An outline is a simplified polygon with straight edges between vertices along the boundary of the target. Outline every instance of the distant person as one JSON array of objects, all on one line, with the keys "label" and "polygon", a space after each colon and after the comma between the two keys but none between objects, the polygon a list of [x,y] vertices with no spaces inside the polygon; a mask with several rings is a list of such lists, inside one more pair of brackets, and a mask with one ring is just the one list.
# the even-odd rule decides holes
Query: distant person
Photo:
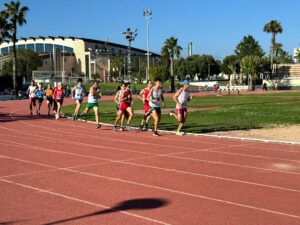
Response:
[{"label": "distant person", "polygon": [[40,115],[40,111],[42,103],[43,103],[44,95],[44,90],[41,83],[39,83],[38,86],[36,93],[36,97],[38,102],[37,111],[37,115]]},{"label": "distant person", "polygon": [[263,91],[267,91],[267,84],[265,83],[263,83]]},{"label": "distant person", "polygon": [[157,78],[155,81],[155,86],[151,88],[151,89],[148,95],[148,99],[151,110],[151,114],[154,119],[154,123],[153,136],[160,136],[160,134],[158,132],[158,125],[161,119],[161,101],[164,102],[164,100],[162,88],[162,83],[161,79]]},{"label": "distant person", "polygon": [[64,92],[63,85],[62,83],[58,83],[57,87],[54,88],[54,106],[56,106],[56,110],[55,119],[59,119],[60,118],[61,110],[65,94]]},{"label": "distant person", "polygon": [[274,88],[277,93],[278,89],[278,84],[279,83],[275,82],[274,87]]},{"label": "distant person", "polygon": [[[121,97],[123,94],[125,90],[125,83],[122,82],[120,86],[117,87],[117,90],[114,98],[114,102],[116,103],[117,114],[120,109],[121,101],[120,102]],[[128,119],[129,115],[127,111],[125,111],[122,116],[121,119],[121,120],[120,124],[123,124],[124,124],[125,120],[125,118]],[[115,132],[117,128],[115,126],[114,128]],[[120,130],[122,126],[120,125]]]},{"label": "distant person", "polygon": [[99,106],[98,104],[100,96],[100,89],[97,81],[94,81],[93,85],[90,87],[88,96],[88,100],[86,105],[86,109],[80,114],[81,116],[86,114],[91,110],[89,109],[93,109],[93,110],[95,114],[96,127],[97,129],[101,127],[101,125],[99,122]]},{"label": "distant person", "polygon": [[132,93],[130,89],[130,83],[125,83],[125,89],[122,93],[119,100],[120,102],[120,107],[117,113],[116,119],[114,125],[114,131],[118,130],[117,129],[117,125],[119,121],[126,112],[127,112],[129,116],[127,121],[127,125],[124,127],[124,124],[121,119],[120,131],[124,131],[124,128],[125,128],[128,130],[132,130],[132,128],[130,126],[131,121],[133,118],[132,99]]},{"label": "distant person", "polygon": [[30,109],[30,115],[34,115],[33,114],[32,110],[33,106],[36,107],[36,95],[37,87],[34,80],[31,80],[31,84],[29,86],[27,90],[27,93],[29,97],[30,103],[29,107]]},{"label": "distant person", "polygon": [[188,80],[184,80],[183,85],[183,87],[178,90],[173,97],[173,101],[174,100],[176,104],[176,108],[177,112],[170,112],[170,116],[174,116],[179,123],[176,133],[176,135],[182,136],[184,134],[181,130],[185,124],[187,116],[187,103],[193,99],[193,96],[189,94],[189,84]]},{"label": "distant person", "polygon": [[48,116],[50,116],[50,109],[52,108],[53,102],[53,90],[50,84],[48,84],[47,89],[45,91],[46,98],[47,102]]},{"label": "distant person", "polygon": [[73,116],[73,120],[77,120],[78,119],[79,111],[81,106],[82,100],[83,102],[84,91],[84,87],[82,85],[82,78],[80,78],[77,80],[77,84],[72,90],[72,98],[75,99],[76,105]]},{"label": "distant person", "polygon": [[151,117],[151,110],[148,99],[149,93],[152,87],[153,83],[151,80],[148,80],[147,83],[147,87],[146,87],[140,91],[139,96],[139,97],[143,102],[144,112],[144,116],[141,122],[140,126],[140,130],[143,131],[147,131],[148,129],[148,123]]}]

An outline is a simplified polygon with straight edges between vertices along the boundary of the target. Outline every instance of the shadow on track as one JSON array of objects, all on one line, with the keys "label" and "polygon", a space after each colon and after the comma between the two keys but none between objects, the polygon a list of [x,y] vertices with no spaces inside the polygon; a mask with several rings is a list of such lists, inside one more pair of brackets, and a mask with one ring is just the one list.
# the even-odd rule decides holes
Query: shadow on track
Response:
[{"label": "shadow on track", "polygon": [[54,116],[49,117],[46,115],[33,115],[35,116],[29,115],[12,115],[5,113],[0,113],[0,123],[9,122],[19,121],[23,120],[24,121],[42,119],[42,120],[47,119],[54,119]]},{"label": "shadow on track", "polygon": [[124,201],[115,206],[114,207],[84,215],[76,217],[70,218],[65,219],[45,224],[46,225],[52,225],[67,222],[74,220],[76,220],[88,217],[101,215],[111,213],[122,211],[137,210],[148,210],[157,208],[165,206],[169,204],[168,200],[152,198],[144,198],[140,199],[136,199]]}]

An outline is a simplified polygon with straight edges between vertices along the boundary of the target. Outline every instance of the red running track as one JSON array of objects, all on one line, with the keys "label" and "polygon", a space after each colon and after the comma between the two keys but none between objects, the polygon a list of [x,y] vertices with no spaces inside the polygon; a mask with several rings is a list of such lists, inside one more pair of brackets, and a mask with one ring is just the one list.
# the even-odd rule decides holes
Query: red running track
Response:
[{"label": "red running track", "polygon": [[[63,119],[55,120],[44,116],[30,117],[27,110],[28,100],[0,102],[0,224],[155,224],[206,225],[293,225],[300,224],[300,145],[291,145],[253,142],[206,137],[186,136],[180,137],[167,133],[160,137],[153,137],[150,132],[129,131],[121,133],[112,131],[111,127],[103,126],[97,131],[93,124]],[[41,114],[45,114],[44,107]]]}]

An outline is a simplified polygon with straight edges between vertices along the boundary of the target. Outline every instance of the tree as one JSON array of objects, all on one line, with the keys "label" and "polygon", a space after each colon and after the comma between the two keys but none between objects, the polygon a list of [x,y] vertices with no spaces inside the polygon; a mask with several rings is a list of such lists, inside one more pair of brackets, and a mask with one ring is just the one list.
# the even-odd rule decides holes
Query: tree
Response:
[{"label": "tree", "polygon": [[253,55],[251,56],[257,55],[255,56],[263,57],[264,53],[258,41],[257,41],[250,35],[246,36],[244,36],[243,39],[236,47],[235,53],[239,59],[240,60],[246,56]]},{"label": "tree", "polygon": [[222,71],[222,72],[229,75],[229,80],[231,80],[230,78],[231,74],[233,74],[235,80],[235,76],[238,71],[239,67],[238,58],[236,55],[229,55],[231,56],[226,56],[223,60],[222,67],[221,65]]},{"label": "tree", "polygon": [[274,61],[272,61],[276,64],[293,63],[294,63],[294,62],[291,55],[286,51],[284,51],[283,46],[281,43],[275,43],[274,48]]},{"label": "tree", "polygon": [[271,66],[273,69],[274,57],[275,45],[276,41],[276,37],[277,33],[282,33],[283,31],[281,24],[281,23],[276,20],[272,20],[264,26],[263,31],[268,33],[272,33],[271,44],[271,55],[270,53],[271,61]]},{"label": "tree", "polygon": [[119,56],[116,56],[112,58],[112,62],[111,63],[113,76],[116,78],[117,77],[120,79],[118,80],[122,80],[121,73],[122,75],[122,68],[123,62],[123,58]]},{"label": "tree", "polygon": [[[37,53],[30,50],[20,49],[17,50],[18,59],[17,63],[18,71],[17,77],[22,77],[26,76],[27,80],[31,78],[30,75],[31,75],[33,70],[37,70],[37,68],[42,66],[43,64],[42,59]],[[12,59],[11,59],[4,64],[2,74],[7,75],[13,74],[12,73],[13,63]],[[13,59],[13,55],[9,55],[12,57]]]},{"label": "tree", "polygon": [[19,1],[11,1],[10,3],[6,3],[4,4],[5,8],[5,10],[1,12],[6,19],[7,22],[10,29],[9,31],[11,40],[13,44],[13,85],[15,94],[17,95],[17,85],[16,81],[17,69],[17,55],[16,51],[17,33],[17,27],[22,25],[26,23],[25,16],[27,12],[30,9],[26,6],[22,7],[21,6]]},{"label": "tree", "polygon": [[9,38],[10,38],[9,29],[10,31],[10,24],[8,24],[6,19],[6,15],[3,11],[1,12],[0,13],[0,44],[5,40]]},{"label": "tree", "polygon": [[242,72],[247,74],[248,76],[248,90],[253,90],[253,80],[255,77],[259,68],[260,64],[260,57],[259,57],[255,55],[248,55],[250,56],[245,56],[241,61],[241,68]]},{"label": "tree", "polygon": [[149,77],[151,80],[155,80],[156,78],[160,78],[163,82],[167,81],[170,75],[170,72],[166,66],[161,64],[162,65],[159,65],[153,68],[150,68],[149,73]]},{"label": "tree", "polygon": [[171,85],[171,92],[175,92],[175,88],[174,71],[174,61],[175,57],[178,58],[179,58],[182,47],[181,47],[177,44],[178,40],[178,39],[174,37],[170,37],[170,38],[166,40],[163,47],[161,52],[163,56],[164,57],[165,57],[169,60],[170,64]]}]

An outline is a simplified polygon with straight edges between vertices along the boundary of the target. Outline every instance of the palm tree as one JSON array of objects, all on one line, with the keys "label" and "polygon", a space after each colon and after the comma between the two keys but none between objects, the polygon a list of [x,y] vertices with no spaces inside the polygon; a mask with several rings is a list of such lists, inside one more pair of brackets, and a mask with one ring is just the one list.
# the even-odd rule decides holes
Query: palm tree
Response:
[{"label": "palm tree", "polygon": [[271,46],[271,61],[272,73],[273,71],[273,67],[274,53],[276,41],[276,37],[277,33],[282,33],[283,31],[281,24],[281,23],[276,20],[272,20],[264,26],[263,31],[268,33],[272,33]]},{"label": "palm tree", "polygon": [[10,31],[10,26],[7,22],[6,18],[6,14],[2,11],[1,13],[0,11],[0,44],[4,42],[3,41],[7,39],[8,38],[10,38],[9,29]]},{"label": "palm tree", "polygon": [[242,73],[244,73],[248,74],[248,90],[253,90],[253,80],[258,70],[260,62],[261,61],[259,57],[258,56],[254,56],[250,55],[251,56],[245,56],[241,61],[241,67]]},{"label": "palm tree", "polygon": [[162,56],[167,58],[169,60],[170,64],[171,85],[171,92],[175,92],[175,88],[174,73],[174,61],[175,55],[178,59],[179,58],[182,47],[180,47],[177,43],[178,39],[174,37],[170,37],[170,38],[166,40],[162,49]]},{"label": "palm tree", "polygon": [[16,81],[17,69],[17,55],[16,51],[17,33],[17,26],[21,26],[26,23],[25,16],[27,12],[29,9],[27,6],[21,7],[19,1],[12,1],[9,3],[4,3],[5,9],[3,12],[10,27],[11,39],[13,43],[13,85],[15,94],[17,95],[17,85]]}]

